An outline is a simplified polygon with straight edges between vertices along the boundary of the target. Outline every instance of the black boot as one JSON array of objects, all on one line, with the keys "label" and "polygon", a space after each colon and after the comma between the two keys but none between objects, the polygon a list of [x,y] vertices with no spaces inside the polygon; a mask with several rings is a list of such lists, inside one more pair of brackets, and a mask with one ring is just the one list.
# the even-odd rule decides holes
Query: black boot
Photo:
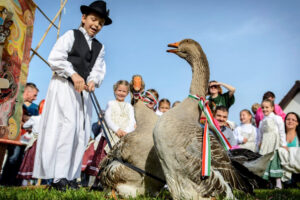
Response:
[{"label": "black boot", "polygon": [[54,183],[51,184],[51,188],[61,191],[66,191],[68,184],[69,186],[69,181],[65,178],[60,179],[57,183],[52,182]]},{"label": "black boot", "polygon": [[70,180],[68,185],[70,189],[76,190],[80,188],[77,182],[76,183],[76,179],[75,179],[71,181]]}]

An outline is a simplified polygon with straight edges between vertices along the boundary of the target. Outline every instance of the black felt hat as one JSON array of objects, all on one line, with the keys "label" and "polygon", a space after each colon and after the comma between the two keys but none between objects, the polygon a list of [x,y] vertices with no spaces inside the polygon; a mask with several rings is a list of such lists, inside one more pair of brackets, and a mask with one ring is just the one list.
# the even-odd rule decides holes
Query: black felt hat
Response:
[{"label": "black felt hat", "polygon": [[90,6],[82,5],[80,8],[82,14],[88,14],[92,12],[94,12],[98,14],[99,16],[104,18],[105,20],[105,24],[103,25],[109,25],[113,22],[112,21],[109,17],[109,10],[106,9],[106,2],[102,1],[94,1],[94,2],[89,5]]}]

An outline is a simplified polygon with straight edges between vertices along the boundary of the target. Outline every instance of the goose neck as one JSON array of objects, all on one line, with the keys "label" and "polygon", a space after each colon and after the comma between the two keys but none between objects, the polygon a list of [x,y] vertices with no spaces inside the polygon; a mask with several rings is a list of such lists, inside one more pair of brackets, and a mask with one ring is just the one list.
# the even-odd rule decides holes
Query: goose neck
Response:
[{"label": "goose neck", "polygon": [[206,94],[207,89],[208,85],[209,77],[210,72],[209,71],[208,63],[202,59],[201,59],[197,62],[195,62],[191,63],[192,69],[192,80],[190,88],[190,94],[202,96],[205,96]]}]

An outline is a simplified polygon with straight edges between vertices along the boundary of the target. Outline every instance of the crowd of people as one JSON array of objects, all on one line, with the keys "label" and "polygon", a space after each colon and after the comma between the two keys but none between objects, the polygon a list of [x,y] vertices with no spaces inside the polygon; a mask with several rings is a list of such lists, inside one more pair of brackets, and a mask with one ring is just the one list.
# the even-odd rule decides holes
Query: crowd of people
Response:
[{"label": "crowd of people", "polygon": [[[89,185],[89,176],[96,177],[98,172],[98,165],[110,150],[107,139],[103,133],[100,122],[91,123],[92,115],[92,103],[89,93],[94,91],[95,87],[99,87],[105,75],[106,67],[104,60],[104,46],[93,37],[104,27],[113,22],[109,17],[105,2],[101,1],[96,1],[88,6],[84,5],[80,7],[82,13],[81,26],[78,30],[70,30],[58,39],[51,52],[48,61],[54,73],[50,83],[46,98],[37,105],[33,103],[39,91],[35,84],[31,83],[26,84],[23,95],[24,100],[22,126],[22,138],[23,146],[9,146],[6,160],[1,177],[0,184],[5,185],[21,185],[36,184],[36,180],[42,180],[42,184],[49,184],[60,191],[67,188],[78,189],[80,183],[84,186]],[[223,133],[231,145],[233,149],[242,148],[264,155],[271,152],[275,152],[263,177],[265,180],[275,179],[277,188],[282,188],[281,178],[283,175],[277,150],[280,146],[287,150],[291,147],[299,147],[300,134],[299,127],[299,116],[293,112],[285,114],[279,106],[274,103],[275,95],[269,91],[264,94],[261,103],[252,104],[252,112],[246,108],[240,111],[240,125],[236,126],[228,118],[229,109],[235,102],[235,88],[230,85],[216,81],[210,81],[207,91],[208,104],[214,116],[216,125]],[[108,138],[112,147],[123,137],[135,130],[136,124],[133,105],[124,101],[130,91],[129,81],[119,80],[113,86],[115,99],[108,102],[104,117],[111,134]],[[145,105],[159,116],[167,112],[172,108],[179,105],[180,101],[173,102],[172,107],[170,101],[166,98],[160,98],[156,89],[147,89],[142,97]],[[203,117],[199,116],[199,123],[203,123]],[[223,94],[222,89],[228,90]],[[77,181],[81,178],[81,182]]]}]

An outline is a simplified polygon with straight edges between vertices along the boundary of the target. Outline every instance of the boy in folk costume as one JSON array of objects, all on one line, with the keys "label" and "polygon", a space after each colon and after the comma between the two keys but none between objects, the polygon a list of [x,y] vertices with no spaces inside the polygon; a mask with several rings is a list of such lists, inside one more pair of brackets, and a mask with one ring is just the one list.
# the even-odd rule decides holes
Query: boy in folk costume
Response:
[{"label": "boy in folk costume", "polygon": [[41,125],[39,129],[40,135],[38,139],[34,166],[33,177],[45,179],[54,179],[53,183],[53,187],[60,190],[64,190],[68,187],[76,189],[79,187],[74,180],[80,177],[82,158],[90,136],[92,112],[92,105],[89,93],[94,91],[95,87],[99,87],[105,75],[106,67],[104,60],[104,46],[93,37],[105,26],[113,23],[109,16],[109,10],[106,9],[106,3],[103,1],[95,1],[88,6],[82,5],[80,8],[82,13],[81,26],[78,30],[70,30],[58,39],[49,56],[48,60],[54,73],[49,86],[44,111],[41,118]]}]

